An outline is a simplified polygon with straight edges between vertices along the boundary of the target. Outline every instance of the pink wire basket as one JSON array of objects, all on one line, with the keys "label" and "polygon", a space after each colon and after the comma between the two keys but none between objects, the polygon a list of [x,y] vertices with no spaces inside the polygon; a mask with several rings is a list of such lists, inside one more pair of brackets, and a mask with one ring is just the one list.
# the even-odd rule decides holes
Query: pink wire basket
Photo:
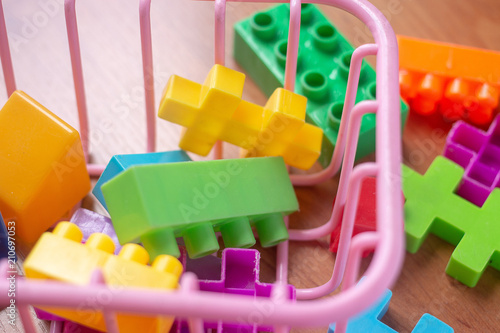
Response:
[{"label": "pink wire basket", "polygon": [[[353,14],[369,27],[376,43],[362,45],[354,51],[351,61],[344,106],[337,143],[330,165],[318,173],[305,175],[289,175],[295,186],[310,186],[327,180],[341,170],[336,200],[330,218],[321,227],[305,230],[289,229],[290,241],[307,241],[327,236],[340,222],[342,226],[339,248],[331,278],[325,285],[307,289],[297,289],[297,302],[288,301],[285,290],[288,279],[288,240],[278,245],[276,281],[272,298],[250,297],[225,294],[223,298],[213,293],[199,291],[199,281],[193,273],[186,273],[182,276],[179,289],[173,292],[146,291],[134,289],[110,290],[99,278],[92,284],[81,287],[56,282],[28,280],[20,276],[17,280],[16,305],[26,332],[37,332],[29,310],[31,305],[79,308],[88,298],[97,299],[106,294],[106,302],[99,302],[91,308],[104,312],[108,332],[118,332],[114,313],[125,312],[141,314],[172,315],[188,319],[190,332],[203,332],[203,320],[235,322],[235,318],[251,318],[256,311],[268,310],[259,320],[258,324],[273,325],[276,332],[288,332],[291,327],[317,327],[336,322],[336,333],[345,332],[348,319],[365,310],[379,299],[385,290],[393,285],[401,269],[404,256],[404,239],[401,185],[400,103],[399,98],[397,42],[394,33],[385,17],[367,0],[317,0],[308,2],[334,6]],[[151,0],[140,0],[139,7],[147,131],[146,152],[155,151],[156,128],[152,47],[150,12]],[[65,14],[82,143],[87,158],[89,131],[82,64],[74,0],[65,0]],[[367,177],[377,177],[377,230],[352,236],[356,208],[362,180]],[[291,0],[290,25],[285,76],[285,88],[294,91],[300,24],[301,0]],[[376,162],[367,162],[353,166],[361,120],[366,113],[376,113]],[[376,55],[377,89],[376,100],[354,103],[363,59],[370,55]],[[0,52],[7,94],[11,95],[16,90],[16,86],[2,5],[0,0]],[[225,0],[215,0],[215,62],[224,65]],[[0,305],[9,305],[8,265],[5,260],[0,266]],[[374,248],[375,253],[361,284],[356,284],[363,252]],[[103,172],[104,165],[87,164],[90,176],[98,176]],[[214,149],[214,158],[222,158],[222,147],[219,143]],[[320,298],[335,291],[342,283],[341,292],[326,298]],[[279,0],[261,2],[288,2]]]}]

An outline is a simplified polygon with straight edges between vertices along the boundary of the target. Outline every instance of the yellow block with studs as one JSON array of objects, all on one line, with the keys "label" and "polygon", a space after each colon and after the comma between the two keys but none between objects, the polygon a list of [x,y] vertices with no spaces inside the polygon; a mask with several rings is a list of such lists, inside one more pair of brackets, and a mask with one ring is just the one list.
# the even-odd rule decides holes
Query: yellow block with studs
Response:
[{"label": "yellow block with studs", "polygon": [[281,88],[277,88],[264,107],[242,100],[242,94],[245,75],[220,65],[214,65],[203,84],[199,84],[175,75],[170,78],[164,93],[158,114],[161,118],[185,127],[179,144],[180,148],[205,156],[209,153],[218,139],[238,146],[248,151],[248,156],[282,156],[287,164],[302,169],[309,169],[320,155],[323,132],[319,127],[304,123],[307,98]]},{"label": "yellow block with studs", "polygon": [[[83,234],[77,226],[69,222],[60,222],[52,233],[47,232],[43,234],[24,262],[24,267],[27,278],[56,280],[77,285],[87,285],[96,282],[92,280],[97,269],[101,270],[105,284],[111,288],[119,288],[130,287],[151,289],[170,290],[177,289],[178,281],[183,269],[182,265],[176,258],[166,255],[161,255],[156,258],[152,265],[148,267],[149,256],[145,249],[136,244],[125,244],[118,255],[113,255],[115,246],[110,237],[104,234],[95,233],[91,235],[85,244],[81,244]],[[124,314],[117,313],[117,320],[118,327],[120,332],[168,332],[173,322],[174,317],[166,317]],[[46,307],[40,307],[44,310],[64,318],[101,331],[106,331],[104,317],[100,311],[96,311],[77,309],[65,309]],[[91,302],[82,306],[92,306]]]}]

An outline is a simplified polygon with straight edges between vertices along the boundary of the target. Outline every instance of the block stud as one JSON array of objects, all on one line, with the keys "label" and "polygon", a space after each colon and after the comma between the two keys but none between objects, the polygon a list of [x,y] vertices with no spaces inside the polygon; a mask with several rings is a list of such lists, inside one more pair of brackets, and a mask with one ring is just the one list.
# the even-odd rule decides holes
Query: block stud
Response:
[{"label": "block stud", "polygon": [[327,115],[327,119],[329,126],[338,130],[340,126],[342,114],[344,106],[344,103],[340,102],[335,102],[329,107]]},{"label": "block stud", "polygon": [[52,233],[56,235],[67,239],[69,239],[77,242],[81,242],[83,235],[80,229],[75,224],[68,222],[59,222]]},{"label": "block stud", "polygon": [[220,228],[223,239],[225,247],[236,248],[247,248],[253,246],[256,242],[255,238],[251,229],[249,220],[247,217],[243,217],[224,223]]},{"label": "block stud", "polygon": [[320,101],[325,99],[328,93],[328,88],[327,79],[324,74],[316,71],[309,71],[303,74],[301,79],[301,83],[304,94],[308,99],[316,101]]},{"label": "block stud", "polygon": [[306,25],[308,25],[311,21],[313,18],[313,7],[311,6],[312,5],[307,3],[305,4],[301,4],[301,24]]},{"label": "block stud", "polygon": [[115,247],[113,240],[107,235],[100,233],[95,233],[90,235],[85,244],[89,247],[92,248],[96,249],[109,253],[114,253]]},{"label": "block stud", "polygon": [[313,42],[315,47],[322,51],[327,52],[331,52],[335,50],[337,46],[337,35],[336,31],[331,24],[327,23],[321,23],[316,25],[313,29]]},{"label": "block stud", "polygon": [[266,13],[258,13],[253,16],[251,23],[251,27],[254,34],[259,38],[263,40],[268,41],[273,39],[275,35],[277,30],[276,23],[273,18],[273,17]]},{"label": "block stud", "polygon": [[148,253],[144,248],[139,245],[131,243],[128,243],[123,246],[118,256],[124,259],[146,265],[149,261],[149,257]]},{"label": "block stud", "polygon": [[140,239],[145,248],[149,254],[151,260],[154,260],[158,255],[165,254],[171,255],[177,258],[180,257],[180,252],[176,240],[174,232],[171,228],[163,228],[154,230],[143,235]]},{"label": "block stud", "polygon": [[261,245],[264,247],[270,247],[275,245],[289,238],[288,232],[283,219],[283,215],[279,214],[270,214],[266,216],[259,219],[255,219],[254,222],[260,241]]},{"label": "block stud", "polygon": [[178,261],[175,257],[168,255],[159,255],[154,261],[152,265],[152,266],[155,270],[163,272],[170,273],[179,278],[183,271],[183,267],[179,260]]},{"label": "block stud", "polygon": [[210,223],[201,223],[188,228],[185,231],[183,237],[189,257],[194,259],[202,257],[214,252],[219,249],[219,245],[214,231]]}]

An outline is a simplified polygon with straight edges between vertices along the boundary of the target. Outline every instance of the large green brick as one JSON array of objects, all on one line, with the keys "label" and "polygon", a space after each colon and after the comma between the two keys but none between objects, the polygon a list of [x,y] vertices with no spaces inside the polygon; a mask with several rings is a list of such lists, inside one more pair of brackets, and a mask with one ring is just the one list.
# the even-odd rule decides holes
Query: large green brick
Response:
[{"label": "large green brick", "polygon": [[142,242],[153,259],[160,254],[180,255],[175,237],[183,237],[190,257],[200,257],[215,251],[219,248],[214,231],[220,231],[226,247],[251,247],[255,242],[251,226],[255,226],[262,246],[272,246],[289,238],[282,216],[298,210],[298,203],[282,157],[267,157],[230,160],[221,160],[147,165],[131,167],[114,178],[102,185],[102,191],[120,243],[135,242]]},{"label": "large green brick", "polygon": [[[319,161],[324,166],[329,165],[337,139],[341,113],[345,96],[350,58],[354,49],[350,43],[341,35],[315,5],[303,4],[296,86],[294,91],[307,97],[307,121],[323,129],[325,136]],[[276,6],[256,14],[235,24],[234,57],[239,64],[268,96],[277,88],[283,86],[289,21],[289,4]],[[375,114],[364,115],[361,126],[356,158],[361,158],[375,151]],[[368,64],[363,62],[356,102],[375,98],[375,70]],[[402,102],[401,107],[401,123],[403,127],[408,113],[408,106]]]}]

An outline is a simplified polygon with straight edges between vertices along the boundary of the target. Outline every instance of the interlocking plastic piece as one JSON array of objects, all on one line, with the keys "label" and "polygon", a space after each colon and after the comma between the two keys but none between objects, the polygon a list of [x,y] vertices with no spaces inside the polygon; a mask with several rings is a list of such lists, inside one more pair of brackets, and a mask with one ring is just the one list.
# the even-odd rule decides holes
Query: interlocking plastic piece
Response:
[{"label": "interlocking plastic piece", "polygon": [[[233,249],[225,248],[222,253],[222,262],[221,279],[216,281],[200,281],[199,290],[220,293],[246,295],[249,297],[271,297],[273,289],[273,284],[263,283],[259,281],[260,262],[260,254],[257,250],[249,249]],[[273,327],[265,325],[251,325],[240,323],[212,322],[207,321],[203,323],[205,330],[212,329],[216,329],[218,333],[232,331],[257,333],[262,331],[269,332],[273,332]],[[290,300],[296,300],[295,289],[291,284],[286,287],[287,296],[286,298]]]},{"label": "interlocking plastic piece", "polygon": [[153,259],[160,254],[169,254],[178,257],[179,251],[175,237],[183,237],[190,258],[202,257],[216,251],[219,247],[214,231],[220,231],[226,247],[249,247],[256,243],[251,227],[251,223],[256,228],[261,244],[266,247],[275,245],[289,238],[282,216],[298,210],[298,203],[282,157],[259,158],[189,162],[136,166],[130,168],[103,185],[102,189],[116,232],[121,243],[141,241]]},{"label": "interlocking plastic piece", "polygon": [[[360,193],[353,232],[353,236],[363,232],[372,231],[376,231],[376,178],[372,177],[367,177],[362,183]],[[337,253],[340,239],[341,225],[339,224],[331,234],[330,245],[330,251]],[[374,251],[367,251],[362,255],[365,257]]]},{"label": "interlocking plastic piece", "polygon": [[36,315],[40,320],[53,321],[65,321],[65,319],[42,310],[35,307],[33,308],[34,310]]},{"label": "interlocking plastic piece", "polygon": [[62,333],[98,333],[99,331],[86,327],[70,321],[65,321],[64,324]]},{"label": "interlocking plastic piece", "polygon": [[[346,333],[360,333],[364,332],[377,333],[398,333],[396,331],[380,321],[387,311],[389,307],[390,300],[392,296],[392,292],[390,290],[386,290],[380,301],[376,305],[349,321],[347,326]],[[426,313],[420,319],[412,331],[412,333],[452,333],[454,332],[453,328],[431,315]],[[335,324],[331,324],[329,327],[328,333],[335,333]]]},{"label": "interlocking plastic piece", "polygon": [[[26,259],[24,266],[27,277],[33,279],[51,279],[78,285],[86,285],[92,283],[96,269],[100,269],[106,285],[116,287],[131,287],[168,290],[176,289],[179,277],[182,272],[182,265],[178,260],[170,256],[163,255],[156,258],[151,267],[146,265],[149,259],[147,252],[137,244],[125,244],[118,256],[113,255],[114,247],[113,241],[107,235],[96,233],[90,236],[85,244],[80,244],[83,234],[75,224],[68,222],[60,222],[52,233],[44,233]],[[116,318],[120,332],[147,332],[168,331],[173,321],[172,317],[151,317],[119,313]],[[101,331],[105,331],[105,323],[102,314],[96,310],[92,311],[41,307],[46,311],[75,322]]]},{"label": "interlocking plastic piece", "polygon": [[306,98],[283,89],[276,89],[264,108],[241,99],[245,76],[244,74],[220,65],[215,65],[209,73],[203,85],[196,83],[175,75],[169,79],[159,110],[159,117],[169,121],[186,127],[179,145],[182,149],[206,156],[211,150],[217,140],[222,140],[248,150],[248,155],[253,157],[270,156],[282,156],[287,164],[302,169],[309,169],[315,162],[320,154],[322,135],[322,130],[305,122]]},{"label": "interlocking plastic piece", "polygon": [[[295,92],[308,98],[306,113],[306,121],[321,128],[325,132],[319,162],[324,166],[329,165],[336,144],[345,95],[350,62],[353,48],[321,12],[317,7],[311,4],[302,4],[300,41]],[[268,97],[277,88],[283,86],[286,57],[289,20],[289,5],[279,5],[260,12],[235,24],[234,56],[239,65],[243,68]],[[363,117],[356,157],[361,158],[375,151],[375,114],[368,114]],[[375,71],[367,64],[363,62],[356,101],[375,99]],[[401,117],[403,125],[408,112],[407,105],[402,103]]]},{"label": "interlocking plastic piece", "polygon": [[477,205],[482,206],[494,188],[500,187],[500,115],[497,116],[486,133],[466,123],[460,121],[455,123],[448,135],[443,155],[461,166],[465,169],[465,174],[456,192],[459,195]]},{"label": "interlocking plastic piece", "polygon": [[34,243],[42,233],[61,218],[86,195],[90,188],[90,181],[78,132],[22,91],[15,91],[0,111],[0,123],[2,127],[0,134],[0,208],[6,221],[16,221],[16,238],[28,243]]},{"label": "interlocking plastic piece", "polygon": [[400,84],[402,97],[408,101],[412,110],[420,114],[433,114],[439,110],[444,117],[452,120],[463,119],[479,125],[486,125],[492,121],[495,109],[498,105],[500,92],[500,52],[467,47],[401,36],[398,36],[400,68]]},{"label": "interlocking plastic piece", "polygon": [[9,257],[8,256],[9,249],[8,246],[8,233],[1,214],[0,212],[0,259]]},{"label": "interlocking plastic piece", "polygon": [[181,150],[177,151],[159,152],[149,153],[116,155],[114,155],[104,170],[92,191],[94,195],[107,211],[107,207],[101,190],[102,183],[103,184],[130,167],[136,165],[140,165],[178,162],[191,161],[190,157],[184,151]]},{"label": "interlocking plastic piece", "polygon": [[115,249],[114,253],[117,254],[119,253],[122,247],[119,242],[118,238],[112,224],[111,219],[107,217],[86,209],[80,208],[73,215],[70,220],[70,222],[78,226],[81,231],[83,235],[82,242],[86,242],[89,237],[94,233],[99,233],[104,234],[110,237],[115,245]]},{"label": "interlocking plastic piece", "polygon": [[460,166],[443,157],[438,156],[423,176],[403,165],[403,189],[406,200],[404,207],[405,211],[405,225],[407,245],[407,250],[413,253],[417,251],[430,232],[456,246],[446,269],[447,274],[455,278],[469,287],[474,287],[488,265],[500,271],[500,189],[494,189],[481,208],[454,193],[462,178],[464,171]]}]

